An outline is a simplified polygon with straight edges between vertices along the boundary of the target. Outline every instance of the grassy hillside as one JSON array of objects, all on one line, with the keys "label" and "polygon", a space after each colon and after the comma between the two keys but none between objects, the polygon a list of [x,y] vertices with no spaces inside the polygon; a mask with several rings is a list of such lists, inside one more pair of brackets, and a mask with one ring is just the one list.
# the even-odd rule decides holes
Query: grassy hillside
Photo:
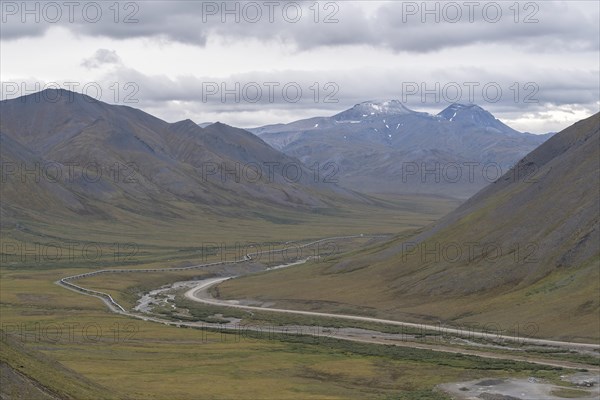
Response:
[{"label": "grassy hillside", "polygon": [[2,329],[0,343],[2,350],[0,354],[0,392],[2,399],[29,400],[82,399],[86,398],[103,399],[116,399],[120,397],[115,394],[109,392],[107,387],[102,386],[86,378],[82,375],[68,368],[42,352],[25,346],[21,336],[11,334]]},{"label": "grassy hillside", "polygon": [[[226,216],[261,220],[261,213],[267,218],[277,218],[277,214],[292,210],[304,212],[327,212],[341,203],[362,204],[377,204],[376,200],[348,191],[328,182],[297,160],[274,149],[249,132],[222,124],[214,124],[202,129],[190,120],[170,124],[134,108],[106,104],[83,95],[61,90],[49,90],[0,103],[0,156],[2,160],[2,202],[0,209],[3,227],[47,218],[77,220],[85,222],[108,221],[115,223],[124,219],[151,220],[184,220],[191,216]],[[247,210],[257,211],[257,216]]]}]

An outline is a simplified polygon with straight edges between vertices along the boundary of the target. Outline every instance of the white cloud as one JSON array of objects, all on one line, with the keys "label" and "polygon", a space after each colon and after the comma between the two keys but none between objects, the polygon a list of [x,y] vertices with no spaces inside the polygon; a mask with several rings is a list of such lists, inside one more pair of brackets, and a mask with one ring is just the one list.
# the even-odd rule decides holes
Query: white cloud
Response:
[{"label": "white cloud", "polygon": [[92,57],[84,59],[81,64],[83,66],[89,69],[93,69],[101,67],[107,65],[121,64],[121,59],[117,54],[115,50],[102,49],[98,49]]}]

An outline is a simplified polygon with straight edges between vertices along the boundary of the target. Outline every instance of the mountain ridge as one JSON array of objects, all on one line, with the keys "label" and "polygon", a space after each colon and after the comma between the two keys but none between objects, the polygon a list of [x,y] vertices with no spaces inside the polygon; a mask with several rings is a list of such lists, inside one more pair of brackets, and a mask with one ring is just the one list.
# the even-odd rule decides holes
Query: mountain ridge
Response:
[{"label": "mountain ridge", "polygon": [[[108,104],[85,95],[61,89],[48,89],[42,92],[0,102],[0,134],[2,138],[3,175],[6,180],[3,190],[3,215],[16,214],[30,206],[30,210],[43,209],[44,201],[63,212],[101,214],[98,207],[121,207],[150,213],[170,210],[169,215],[180,213],[172,204],[191,202],[208,209],[212,206],[242,204],[263,209],[269,206],[307,209],[331,206],[331,199],[340,196],[347,201],[370,202],[367,198],[314,178],[314,173],[298,160],[281,153],[247,131],[218,123],[202,128],[190,120],[169,123],[133,107]],[[23,195],[30,191],[38,194],[38,200]],[[50,173],[61,174],[56,183],[49,177]],[[71,199],[62,205],[61,200]],[[286,176],[285,166],[289,166]]]},{"label": "mountain ridge", "polygon": [[[339,169],[340,184],[355,190],[369,192],[446,195],[466,199],[493,180],[484,175],[492,169],[500,169],[498,176],[505,172],[522,157],[547,139],[549,135],[535,135],[518,132],[498,120],[490,113],[477,105],[451,104],[436,115],[411,110],[396,99],[379,102],[363,102],[330,117],[316,117],[285,124],[268,125],[249,130],[273,147],[310,165],[334,162]],[[460,166],[458,182],[453,181],[452,177],[441,176],[444,168],[457,169],[456,165]],[[476,165],[476,177],[467,177],[469,165]],[[437,168],[435,182],[428,182],[428,172]]]}]

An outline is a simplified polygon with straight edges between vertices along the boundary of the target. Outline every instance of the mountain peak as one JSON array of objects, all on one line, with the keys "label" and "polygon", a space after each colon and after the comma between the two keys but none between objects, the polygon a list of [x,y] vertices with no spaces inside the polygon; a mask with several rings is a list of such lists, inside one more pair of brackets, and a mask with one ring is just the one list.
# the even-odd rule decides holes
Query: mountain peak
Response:
[{"label": "mountain peak", "polygon": [[352,109],[360,110],[370,113],[367,115],[380,114],[405,114],[414,112],[403,105],[400,101],[396,100],[389,100],[385,101],[368,101],[360,103],[355,105]]},{"label": "mountain peak", "polygon": [[486,125],[496,121],[496,118],[486,110],[475,104],[469,104],[453,103],[438,114],[438,116],[451,122],[456,121],[465,121],[469,120],[478,123]]},{"label": "mountain peak", "polygon": [[489,132],[501,132],[512,135],[522,135],[518,131],[514,130],[497,119],[490,112],[475,104],[469,104],[453,103],[441,112],[437,114],[438,118],[446,120],[449,122],[462,124],[479,126]]},{"label": "mountain peak", "polygon": [[359,120],[374,116],[392,116],[405,115],[414,113],[416,112],[405,107],[399,100],[387,100],[385,101],[368,101],[357,104],[351,108],[334,116],[335,120]]},{"label": "mountain peak", "polygon": [[180,121],[179,121],[172,124],[172,126],[179,128],[192,128],[197,129],[198,127],[199,126],[190,119],[185,119]]},{"label": "mountain peak", "polygon": [[[72,103],[80,103],[84,102],[89,104],[101,102],[100,101],[87,95],[61,88],[47,88],[37,92],[24,95],[19,98],[19,101],[23,103],[61,103],[65,104]],[[8,101],[8,99],[3,101]]]}]

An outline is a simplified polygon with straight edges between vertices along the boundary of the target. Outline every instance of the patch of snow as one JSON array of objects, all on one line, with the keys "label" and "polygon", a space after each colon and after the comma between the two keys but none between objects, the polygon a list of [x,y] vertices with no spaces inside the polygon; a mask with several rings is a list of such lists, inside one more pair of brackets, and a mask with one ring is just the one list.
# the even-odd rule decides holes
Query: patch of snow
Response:
[{"label": "patch of snow", "polygon": [[454,117],[456,116],[457,112],[454,112],[454,115],[448,120],[451,122],[452,122]]},{"label": "patch of snow", "polygon": [[396,130],[398,130],[400,125],[402,124],[399,124],[401,123],[397,124]]},{"label": "patch of snow", "polygon": [[387,129],[391,129],[389,127],[389,125],[385,124],[387,125],[385,125]]},{"label": "patch of snow", "polygon": [[391,138],[393,136],[390,134],[388,134],[388,137]]},{"label": "patch of snow", "polygon": [[314,128],[316,128],[320,125],[318,124],[319,123],[315,124]]}]

